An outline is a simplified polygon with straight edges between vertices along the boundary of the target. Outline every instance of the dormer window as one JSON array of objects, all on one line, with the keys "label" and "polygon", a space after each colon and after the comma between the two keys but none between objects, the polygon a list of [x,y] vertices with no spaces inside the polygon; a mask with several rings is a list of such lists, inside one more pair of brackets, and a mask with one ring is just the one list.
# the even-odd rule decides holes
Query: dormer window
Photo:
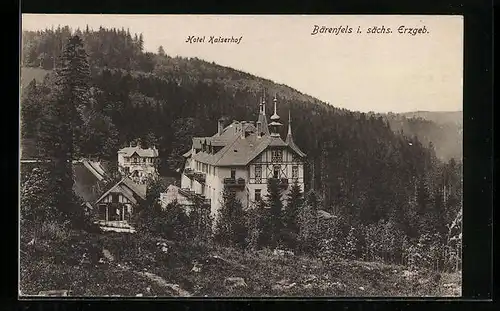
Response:
[{"label": "dormer window", "polygon": [[282,150],[273,150],[272,153],[272,162],[283,162],[283,154]]}]

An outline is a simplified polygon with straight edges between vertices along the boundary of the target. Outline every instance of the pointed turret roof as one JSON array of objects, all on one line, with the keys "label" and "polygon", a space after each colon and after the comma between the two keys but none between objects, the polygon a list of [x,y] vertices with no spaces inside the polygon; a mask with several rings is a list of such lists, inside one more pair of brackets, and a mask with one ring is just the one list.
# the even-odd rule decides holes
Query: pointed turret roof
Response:
[{"label": "pointed turret roof", "polygon": [[277,113],[277,99],[275,94],[273,101],[274,103],[274,113],[271,117],[272,122],[268,125],[272,128],[271,132],[271,136],[275,137],[279,137],[279,134],[278,127],[283,125],[279,122],[280,117]]},{"label": "pointed turret roof", "polygon": [[275,94],[273,101],[274,105],[274,113],[271,117],[271,121],[272,120],[277,122],[280,118],[278,114],[277,113],[277,99]]},{"label": "pointed turret roof", "polygon": [[287,143],[292,140],[293,140],[292,136],[291,125],[291,113],[289,109],[288,124],[288,130],[286,140]]},{"label": "pointed turret roof", "polygon": [[288,131],[285,143],[289,146],[302,157],[304,157],[306,156],[304,152],[302,152],[298,146],[294,143],[292,134],[291,123],[291,114],[289,109]]},{"label": "pointed turret roof", "polygon": [[257,123],[259,123],[260,121],[261,126],[261,130],[264,134],[265,135],[270,135],[269,131],[268,126],[267,120],[265,112],[265,97],[261,97],[261,100],[259,114]]}]

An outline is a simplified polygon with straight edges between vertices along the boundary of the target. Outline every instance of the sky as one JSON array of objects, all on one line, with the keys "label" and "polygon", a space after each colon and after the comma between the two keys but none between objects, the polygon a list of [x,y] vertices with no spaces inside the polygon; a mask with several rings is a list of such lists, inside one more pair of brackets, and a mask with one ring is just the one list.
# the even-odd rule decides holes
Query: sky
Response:
[{"label": "sky", "polygon": [[[195,57],[250,73],[286,85],[338,107],[362,112],[453,111],[462,110],[463,92],[463,16],[367,15],[163,15],[142,15],[22,14],[22,30],[39,30],[58,25],[84,29],[87,25],[92,29],[97,29],[101,26],[108,28],[128,28],[131,33],[142,33],[144,37],[145,51],[156,52],[161,44],[168,56]],[[229,38],[234,37],[238,43],[209,43],[210,36]],[[400,27],[425,29],[425,33],[410,34],[397,31]],[[203,43],[186,43],[188,36],[206,37]],[[392,33],[367,33],[375,27],[391,28]],[[313,33],[314,27],[336,28],[328,32]],[[349,33],[336,31],[349,28],[353,30]]]}]

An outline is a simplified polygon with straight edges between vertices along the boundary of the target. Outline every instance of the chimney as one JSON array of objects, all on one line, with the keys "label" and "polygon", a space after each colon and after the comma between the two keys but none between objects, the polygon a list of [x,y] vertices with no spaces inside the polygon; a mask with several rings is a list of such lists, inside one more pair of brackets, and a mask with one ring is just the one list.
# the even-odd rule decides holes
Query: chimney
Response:
[{"label": "chimney", "polygon": [[246,130],[246,121],[242,121],[241,124],[241,139],[244,139],[245,138]]},{"label": "chimney", "polygon": [[241,127],[240,122],[236,120],[233,120],[233,123],[235,127],[235,132],[236,134],[239,130],[240,132]]},{"label": "chimney", "polygon": [[220,136],[222,134],[224,121],[221,117],[218,121],[218,135]]}]

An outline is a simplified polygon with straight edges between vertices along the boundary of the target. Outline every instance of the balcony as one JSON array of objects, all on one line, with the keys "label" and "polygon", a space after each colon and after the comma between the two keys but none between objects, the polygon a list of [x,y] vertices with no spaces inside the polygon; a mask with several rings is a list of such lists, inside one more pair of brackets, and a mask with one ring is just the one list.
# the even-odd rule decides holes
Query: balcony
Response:
[{"label": "balcony", "polygon": [[185,175],[189,178],[193,178],[194,174],[194,170],[191,168],[185,168],[184,171],[184,175]]},{"label": "balcony", "polygon": [[244,188],[246,184],[246,183],[245,179],[241,178],[236,179],[234,178],[224,178],[224,185],[231,188]]},{"label": "balcony", "polygon": [[181,188],[183,189],[179,189],[179,193],[180,193],[185,196],[194,203],[197,202],[201,202],[203,206],[204,205],[210,205],[212,200],[205,198],[205,196],[200,194],[196,194],[193,190],[186,188]]},{"label": "balcony", "polygon": [[194,179],[201,183],[205,183],[206,179],[206,174],[202,172],[194,172]]},{"label": "balcony", "polygon": [[198,194],[197,194],[195,199],[203,205],[209,205],[211,204],[211,200],[206,198],[205,197],[205,196]]}]

